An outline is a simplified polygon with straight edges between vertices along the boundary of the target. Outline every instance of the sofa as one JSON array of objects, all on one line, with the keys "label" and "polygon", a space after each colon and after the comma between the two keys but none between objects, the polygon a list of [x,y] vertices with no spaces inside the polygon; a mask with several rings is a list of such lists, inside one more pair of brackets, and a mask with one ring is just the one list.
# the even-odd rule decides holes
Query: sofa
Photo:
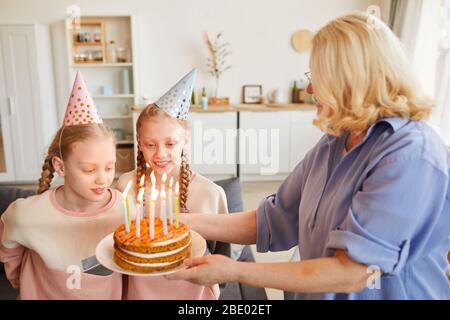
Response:
[{"label": "sofa", "polygon": [[[18,188],[4,187],[0,187],[0,216],[8,208],[9,204],[19,198],[25,198],[34,194],[33,190],[26,190]],[[10,283],[7,279],[4,270],[4,265],[0,261],[0,300],[13,300],[17,298],[18,294],[18,290],[13,288]]]},{"label": "sofa", "polygon": [[[220,284],[221,294],[219,299],[224,300],[266,300],[267,297],[264,289],[233,282],[233,283]],[[235,212],[243,211],[242,190],[239,178],[232,178],[215,182],[225,190],[227,198],[227,202],[230,213]],[[216,253],[234,256],[238,261],[256,261],[249,246],[240,246],[232,245],[230,250],[230,245],[223,243],[217,242],[213,244],[208,243],[208,247],[211,248],[213,253]],[[6,210],[10,203],[19,198],[25,198],[34,194],[33,190],[27,190],[3,186],[0,186],[0,215]],[[18,295],[18,290],[11,287],[10,283],[6,278],[4,271],[4,266],[0,262],[0,300],[7,300],[16,299]]]}]

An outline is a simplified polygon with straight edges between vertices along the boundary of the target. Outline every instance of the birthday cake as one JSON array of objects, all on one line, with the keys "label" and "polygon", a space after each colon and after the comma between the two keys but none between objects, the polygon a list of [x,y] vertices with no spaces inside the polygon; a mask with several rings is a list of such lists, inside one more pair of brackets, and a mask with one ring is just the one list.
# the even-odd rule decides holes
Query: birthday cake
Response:
[{"label": "birthday cake", "polygon": [[143,273],[148,273],[165,271],[173,269],[181,265],[185,259],[190,255],[191,249],[191,233],[189,228],[184,224],[180,222],[178,228],[173,224],[168,224],[167,232],[164,236],[162,219],[155,218],[154,238],[150,240],[149,227],[149,219],[143,219],[140,223],[140,236],[136,238],[136,224],[133,220],[130,226],[130,232],[127,231],[123,223],[114,231],[114,260],[117,265],[126,270]]}]

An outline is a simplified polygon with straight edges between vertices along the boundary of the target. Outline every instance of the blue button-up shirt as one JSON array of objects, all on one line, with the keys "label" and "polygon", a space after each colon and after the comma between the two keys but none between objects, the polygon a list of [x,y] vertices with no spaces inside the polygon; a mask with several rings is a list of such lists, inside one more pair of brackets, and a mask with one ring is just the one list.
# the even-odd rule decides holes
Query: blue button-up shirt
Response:
[{"label": "blue button-up shirt", "polygon": [[257,250],[261,252],[286,250],[299,244],[301,260],[333,256],[336,249],[345,250],[354,261],[370,266],[368,274],[378,269],[384,274],[378,282],[370,283],[370,287],[356,293],[296,293],[296,299],[450,299],[450,283],[444,272],[448,265],[446,256],[450,246],[450,154],[448,149],[432,128],[423,121],[410,121],[400,118],[385,118],[372,125],[363,140],[346,154],[343,154],[347,133],[337,137],[325,135],[297,166],[281,185],[276,193],[263,200],[257,210]]}]

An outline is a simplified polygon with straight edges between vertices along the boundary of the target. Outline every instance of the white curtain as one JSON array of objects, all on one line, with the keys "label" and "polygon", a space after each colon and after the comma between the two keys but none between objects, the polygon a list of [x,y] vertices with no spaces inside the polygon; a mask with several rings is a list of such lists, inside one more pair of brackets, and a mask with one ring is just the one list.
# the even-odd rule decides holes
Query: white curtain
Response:
[{"label": "white curtain", "polygon": [[391,0],[389,24],[405,46],[410,56],[414,70],[424,92],[435,100],[435,106],[431,123],[441,134],[450,147],[450,61],[448,45],[449,41],[449,24],[447,12],[450,0]]},{"label": "white curtain", "polygon": [[439,18],[439,26],[440,38],[436,68],[436,84],[435,88],[436,108],[433,117],[434,123],[439,126],[442,136],[450,147],[450,0],[442,0],[441,15]]}]

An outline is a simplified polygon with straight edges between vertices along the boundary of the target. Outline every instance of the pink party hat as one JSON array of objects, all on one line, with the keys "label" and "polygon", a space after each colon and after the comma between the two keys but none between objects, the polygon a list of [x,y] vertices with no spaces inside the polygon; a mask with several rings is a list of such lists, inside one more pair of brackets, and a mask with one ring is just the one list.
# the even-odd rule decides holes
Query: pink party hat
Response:
[{"label": "pink party hat", "polygon": [[79,125],[97,123],[102,123],[102,119],[100,117],[96,107],[93,100],[88,91],[85,83],[80,72],[78,70],[76,76],[74,83],[67,107],[64,119],[63,125],[66,126]]}]

